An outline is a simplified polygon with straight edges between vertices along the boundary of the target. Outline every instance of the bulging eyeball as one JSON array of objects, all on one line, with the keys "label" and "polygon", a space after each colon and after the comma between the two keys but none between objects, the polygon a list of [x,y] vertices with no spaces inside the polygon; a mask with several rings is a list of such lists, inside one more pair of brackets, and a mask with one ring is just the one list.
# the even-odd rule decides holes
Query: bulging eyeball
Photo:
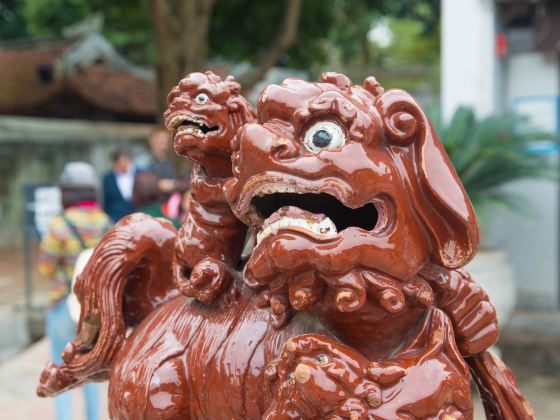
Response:
[{"label": "bulging eyeball", "polygon": [[323,366],[329,363],[329,358],[328,356],[324,354],[319,354],[315,359],[315,364],[319,366]]},{"label": "bulging eyeball", "polygon": [[304,138],[304,144],[308,150],[314,153],[318,153],[323,150],[331,150],[336,149],[342,146],[346,143],[346,136],[341,126],[334,122],[330,121],[319,121],[312,125],[306,132]]},{"label": "bulging eyeball", "polygon": [[205,93],[199,93],[195,98],[195,102],[200,105],[202,105],[206,104],[209,100],[210,99],[208,95]]}]

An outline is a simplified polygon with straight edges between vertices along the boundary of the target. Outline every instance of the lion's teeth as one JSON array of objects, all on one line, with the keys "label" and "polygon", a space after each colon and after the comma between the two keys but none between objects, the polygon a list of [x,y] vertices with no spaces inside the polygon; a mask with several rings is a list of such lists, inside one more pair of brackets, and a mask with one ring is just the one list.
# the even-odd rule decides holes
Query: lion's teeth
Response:
[{"label": "lion's teeth", "polygon": [[169,121],[168,125],[174,128],[176,128],[180,126],[183,122],[190,122],[202,126],[203,122],[199,120],[190,117],[186,115],[177,115],[173,117]]},{"label": "lion's teeth", "polygon": [[262,186],[254,192],[253,196],[264,196],[269,194],[278,193],[295,193],[302,194],[305,192],[296,186],[285,184],[279,183],[277,184],[271,183]]},{"label": "lion's teeth", "polygon": [[259,244],[263,239],[272,234],[276,234],[279,229],[284,228],[291,228],[295,230],[304,230],[309,232],[315,236],[324,239],[335,237],[337,234],[337,229],[335,225],[328,217],[323,219],[319,222],[310,221],[305,219],[285,216],[265,228],[257,234],[257,244]]},{"label": "lion's teeth", "polygon": [[204,134],[202,130],[198,128],[190,126],[182,126],[178,128],[178,132],[190,134],[199,137],[204,137]]}]

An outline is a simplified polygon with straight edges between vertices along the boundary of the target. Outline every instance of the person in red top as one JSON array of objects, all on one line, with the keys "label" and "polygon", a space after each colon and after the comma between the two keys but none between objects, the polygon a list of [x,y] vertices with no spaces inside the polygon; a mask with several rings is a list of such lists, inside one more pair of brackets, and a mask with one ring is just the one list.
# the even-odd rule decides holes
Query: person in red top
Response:
[{"label": "person in red top", "polygon": [[[46,334],[50,341],[54,360],[57,364],[62,362],[60,356],[66,344],[75,338],[76,325],[71,319],[67,302],[75,263],[78,256],[84,249],[95,247],[110,226],[109,218],[101,209],[97,201],[98,179],[92,166],[83,162],[71,162],[66,165],[59,180],[63,210],[62,214],[53,218],[49,230],[41,242],[39,257],[39,272],[53,282],[55,287],[52,299],[52,307],[46,315]],[[97,384],[88,384],[83,388],[86,402],[86,415],[88,420],[97,420],[99,416],[99,392]],[[57,420],[72,419],[71,393],[65,393],[55,398]]]}]

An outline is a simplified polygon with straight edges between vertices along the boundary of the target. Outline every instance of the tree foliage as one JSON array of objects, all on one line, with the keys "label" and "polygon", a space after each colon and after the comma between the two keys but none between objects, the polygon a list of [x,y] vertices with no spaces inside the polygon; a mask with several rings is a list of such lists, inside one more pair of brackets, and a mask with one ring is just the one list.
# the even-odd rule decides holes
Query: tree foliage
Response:
[{"label": "tree foliage", "polygon": [[[60,36],[62,28],[80,21],[97,11],[104,15],[104,34],[120,52],[137,64],[157,67],[161,99],[170,87],[171,80],[175,81],[185,72],[201,68],[208,59],[222,59],[230,61],[252,63],[253,69],[242,80],[245,86],[252,86],[272,64],[314,71],[327,65],[352,73],[352,68],[360,68],[353,75],[357,77],[386,66],[402,66],[406,69],[410,61],[420,60],[437,62],[439,51],[439,0],[286,0],[272,1],[250,0],[4,0],[0,6],[0,35],[3,39],[29,37],[47,38]],[[389,17],[396,41],[386,49],[371,44],[368,34],[373,25],[383,17]],[[437,78],[437,73],[430,70],[426,73]],[[388,71],[389,77],[399,72]],[[296,13],[288,13],[290,6]]]},{"label": "tree foliage", "polygon": [[489,212],[497,205],[521,212],[525,210],[523,202],[502,187],[514,181],[526,179],[547,179],[558,180],[558,170],[556,164],[550,160],[548,156],[533,152],[532,146],[542,141],[554,147],[558,147],[558,138],[548,133],[532,128],[525,118],[517,115],[491,116],[479,119],[471,108],[459,107],[448,124],[443,124],[439,113],[434,109],[431,119],[460,178],[472,202],[479,217],[483,223],[487,220]]},{"label": "tree foliage", "polygon": [[83,19],[94,11],[93,2],[86,0],[66,0],[62,1],[58,0],[46,2],[39,0],[24,0],[23,11],[26,23],[26,27],[30,35],[37,37],[49,37],[57,35],[63,27],[73,24]]},{"label": "tree foliage", "polygon": [[[279,60],[281,64],[303,69],[326,62],[331,51],[326,45],[334,46],[340,53],[345,62],[363,58],[364,51],[362,43],[373,22],[381,16],[412,19],[423,34],[437,35],[439,18],[439,0],[434,0],[303,0],[297,34],[298,41]],[[78,22],[94,12],[102,12],[105,18],[104,33],[119,50],[136,62],[142,64],[153,64],[156,59],[154,32],[147,0],[4,0],[0,5],[0,38],[5,39],[26,37],[58,37],[63,27]],[[208,38],[208,56],[255,63],[274,39],[286,5],[283,1],[265,2],[258,0],[216,0],[213,10],[212,22]]]},{"label": "tree foliage", "polygon": [[0,40],[4,39],[21,38],[25,37],[27,34],[24,15],[23,12],[24,0],[3,0],[0,4]]}]

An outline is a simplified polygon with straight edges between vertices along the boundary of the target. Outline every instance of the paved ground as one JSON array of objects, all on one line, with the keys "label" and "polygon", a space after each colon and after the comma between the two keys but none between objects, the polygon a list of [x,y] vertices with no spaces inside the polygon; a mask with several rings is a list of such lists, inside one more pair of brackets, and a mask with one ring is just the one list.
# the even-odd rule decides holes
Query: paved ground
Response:
[{"label": "paved ground", "polygon": [[[22,351],[21,348],[29,345],[28,322],[25,310],[25,296],[23,268],[23,256],[19,253],[0,255],[0,328],[2,332],[0,338],[0,419],[27,420],[33,419],[50,420],[55,420],[54,402],[50,399],[41,399],[34,394],[39,375],[46,361],[50,359],[48,344],[45,339]],[[49,283],[40,277],[38,273],[34,272],[32,277],[33,281],[33,304],[38,307],[45,307],[48,303]],[[82,392],[72,390],[74,419],[84,419]],[[102,412],[107,414],[106,403],[106,385],[103,384]],[[101,419],[109,419],[106,415]],[[40,316],[37,321],[41,322]]]},{"label": "paved ground", "polygon": [[[42,340],[14,358],[0,366],[0,417],[4,419],[19,420],[28,420],[32,419],[55,420],[54,404],[51,399],[43,399],[36,396],[35,391],[39,375],[45,363],[50,358],[47,340]],[[82,393],[78,390],[72,391],[73,399],[73,419],[85,419],[83,404]],[[106,384],[102,384],[103,389],[101,402],[102,406],[102,414],[107,412],[106,396],[107,390]],[[105,414],[101,419],[105,420],[109,417]]]}]

